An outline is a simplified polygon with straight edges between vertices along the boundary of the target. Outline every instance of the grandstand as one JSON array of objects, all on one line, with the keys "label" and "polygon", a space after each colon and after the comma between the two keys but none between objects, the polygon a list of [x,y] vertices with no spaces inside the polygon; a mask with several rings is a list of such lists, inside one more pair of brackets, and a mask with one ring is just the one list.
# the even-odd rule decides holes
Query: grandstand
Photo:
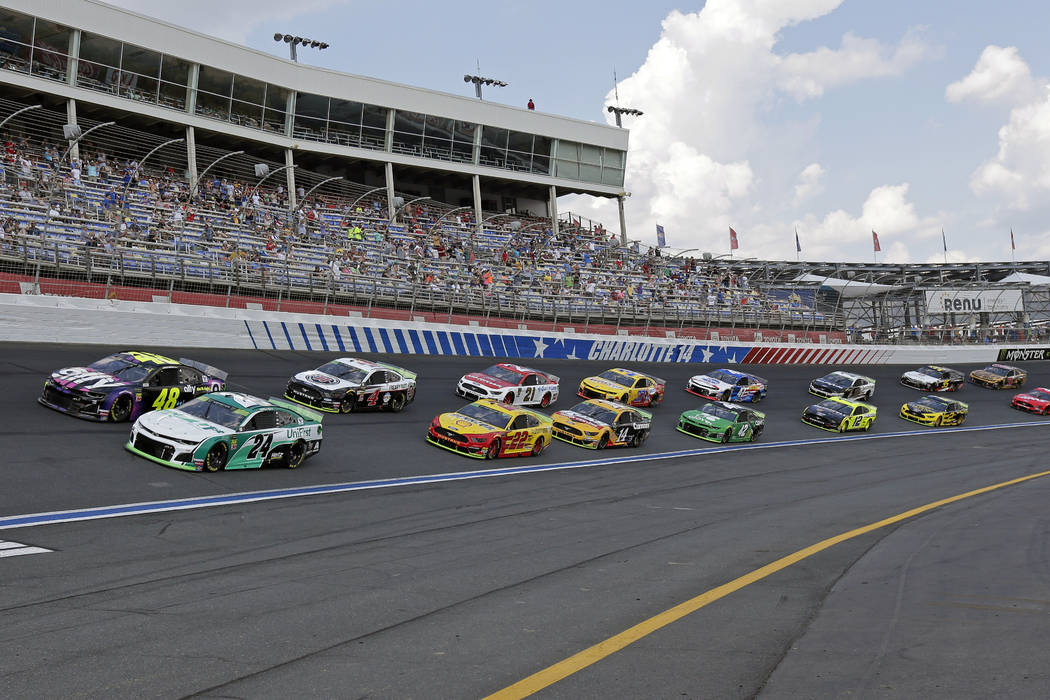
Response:
[{"label": "grandstand", "polygon": [[11,1],[0,13],[0,136],[6,145],[0,187],[0,289],[333,313],[638,335],[795,342],[1012,342],[1045,340],[1050,310],[1050,266],[1047,262],[900,265],[734,260],[628,246],[599,224],[557,213],[559,193],[617,196],[622,190],[628,138],[623,130],[305,67],[85,0],[39,6]]}]

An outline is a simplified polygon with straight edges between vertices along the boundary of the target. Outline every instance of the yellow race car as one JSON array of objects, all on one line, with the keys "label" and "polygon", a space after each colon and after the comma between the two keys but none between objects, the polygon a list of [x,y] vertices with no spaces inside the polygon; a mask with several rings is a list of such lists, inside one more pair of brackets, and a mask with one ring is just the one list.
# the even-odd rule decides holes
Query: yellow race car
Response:
[{"label": "yellow race car", "polygon": [[590,449],[602,449],[609,446],[625,446],[640,447],[649,435],[652,417],[651,413],[615,402],[598,399],[592,399],[577,404],[570,409],[556,412],[553,416],[552,434],[554,438]]},{"label": "yellow race car", "polygon": [[432,444],[473,458],[484,459],[541,454],[552,441],[552,419],[544,414],[528,409],[484,399],[470,404],[454,412],[441,414],[433,419],[428,429],[426,440]]},{"label": "yellow race car", "polygon": [[902,405],[899,414],[901,418],[920,424],[934,426],[952,426],[961,425],[965,420],[968,413],[968,405],[960,401],[934,395],[926,395],[915,401],[909,402]]},{"label": "yellow race car", "polygon": [[1019,368],[1003,364],[995,363],[981,369],[972,371],[969,375],[969,382],[988,388],[994,389],[1017,388],[1023,385],[1027,377],[1027,372]]},{"label": "yellow race car", "polygon": [[614,368],[582,380],[577,393],[583,399],[604,399],[614,401],[631,406],[640,406],[651,407],[657,405],[664,397],[666,381],[637,371],[620,368]]},{"label": "yellow race car", "polygon": [[877,411],[876,407],[863,402],[844,399],[836,397],[830,397],[820,403],[809,406],[804,410],[801,420],[806,424],[826,430],[835,432],[858,431],[867,431],[874,423]]}]

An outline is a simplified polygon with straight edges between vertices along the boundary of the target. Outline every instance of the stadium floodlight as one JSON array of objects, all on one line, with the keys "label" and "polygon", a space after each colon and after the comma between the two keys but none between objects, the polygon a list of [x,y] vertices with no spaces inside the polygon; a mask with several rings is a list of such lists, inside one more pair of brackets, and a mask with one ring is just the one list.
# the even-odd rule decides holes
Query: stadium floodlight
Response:
[{"label": "stadium floodlight", "polygon": [[290,58],[293,62],[297,62],[297,56],[296,47],[299,45],[319,50],[323,50],[329,48],[329,44],[322,41],[278,32],[274,34],[274,40],[278,42],[283,42],[289,45]]},{"label": "stadium floodlight", "polygon": [[464,82],[474,82],[476,95],[478,99],[483,99],[481,85],[494,85],[500,87],[505,87],[509,84],[503,81],[478,75],[465,74],[464,77]]},{"label": "stadium floodlight", "polygon": [[606,110],[615,115],[616,126],[622,128],[621,115],[636,116],[641,116],[645,113],[638,109],[609,105]]}]

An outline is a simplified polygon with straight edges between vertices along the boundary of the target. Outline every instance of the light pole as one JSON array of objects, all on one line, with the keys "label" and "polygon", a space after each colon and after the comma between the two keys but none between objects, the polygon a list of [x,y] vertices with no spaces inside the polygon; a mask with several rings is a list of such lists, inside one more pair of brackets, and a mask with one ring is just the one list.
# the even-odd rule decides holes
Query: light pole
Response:
[{"label": "light pole", "polygon": [[271,176],[279,172],[299,167],[297,164],[290,164],[271,170],[267,169],[266,173],[255,185],[245,198],[249,203],[256,192],[263,182]]},{"label": "light pole", "polygon": [[607,107],[607,111],[614,114],[617,127],[622,128],[621,117],[622,115],[635,116],[641,116],[645,113],[636,109],[611,105]]},{"label": "light pole", "polygon": [[[607,111],[614,114],[616,126],[622,129],[622,115],[635,116],[641,116],[645,113],[634,108],[622,107],[618,105],[608,105]],[[624,208],[624,197],[631,195],[628,193],[621,193],[618,197],[618,206],[621,229],[621,244],[626,246],[626,228]]]},{"label": "light pole", "polygon": [[446,212],[437,218],[427,230],[427,236],[434,231],[439,222],[457,212],[473,209],[472,205],[452,209]]},{"label": "light pole", "polygon": [[499,87],[505,87],[509,84],[503,81],[478,75],[466,74],[463,78],[464,82],[470,83],[474,83],[475,87],[476,96],[479,100],[483,99],[482,94],[482,84],[487,85],[493,85]]},{"label": "light pole", "polygon": [[191,198],[195,195],[200,181],[203,180],[205,174],[213,167],[220,162],[231,157],[244,154],[244,151],[236,151],[223,155],[216,159],[211,163],[192,181],[189,194]]},{"label": "light pole", "polygon": [[35,109],[42,108],[43,105],[36,104],[38,105],[31,105],[20,109],[16,111],[9,115],[0,122],[0,129],[9,121],[15,117],[27,111]]},{"label": "light pole", "polygon": [[341,176],[335,176],[324,180],[313,186],[310,190],[306,191],[302,199],[305,202],[313,192],[323,185],[337,180],[341,180],[344,178]]},{"label": "light pole", "polygon": [[121,196],[121,204],[127,210],[127,192],[132,180],[143,167],[146,161],[155,153],[166,146],[178,143],[184,142],[185,138],[178,138],[169,140],[157,146],[147,153],[138,163],[132,175],[125,184]]},{"label": "light pole", "polygon": [[[70,152],[82,139],[92,132],[98,129],[109,126],[114,125],[115,121],[111,121],[98,124],[82,132],[73,139],[70,139],[70,144],[59,160],[59,166],[63,163]],[[74,125],[66,125],[69,126],[76,126]]]},{"label": "light pole", "polygon": [[328,48],[330,44],[317,40],[313,40],[289,34],[279,33],[273,35],[274,40],[278,42],[283,41],[289,45],[290,55],[290,60],[297,63],[297,57],[296,46],[301,44],[305,47],[315,48],[319,50],[323,50]]}]

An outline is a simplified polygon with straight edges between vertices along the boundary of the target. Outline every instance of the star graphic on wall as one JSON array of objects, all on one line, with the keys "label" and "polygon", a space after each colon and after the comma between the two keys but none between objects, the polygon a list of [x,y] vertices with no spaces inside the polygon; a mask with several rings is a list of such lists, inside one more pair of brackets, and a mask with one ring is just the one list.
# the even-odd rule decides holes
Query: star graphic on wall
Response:
[{"label": "star graphic on wall", "polygon": [[710,361],[714,353],[706,347],[701,347],[702,358],[702,362],[706,363]]},{"label": "star graphic on wall", "polygon": [[544,354],[547,346],[542,338],[537,338],[534,340],[536,347],[534,357],[537,358],[544,358]]}]

